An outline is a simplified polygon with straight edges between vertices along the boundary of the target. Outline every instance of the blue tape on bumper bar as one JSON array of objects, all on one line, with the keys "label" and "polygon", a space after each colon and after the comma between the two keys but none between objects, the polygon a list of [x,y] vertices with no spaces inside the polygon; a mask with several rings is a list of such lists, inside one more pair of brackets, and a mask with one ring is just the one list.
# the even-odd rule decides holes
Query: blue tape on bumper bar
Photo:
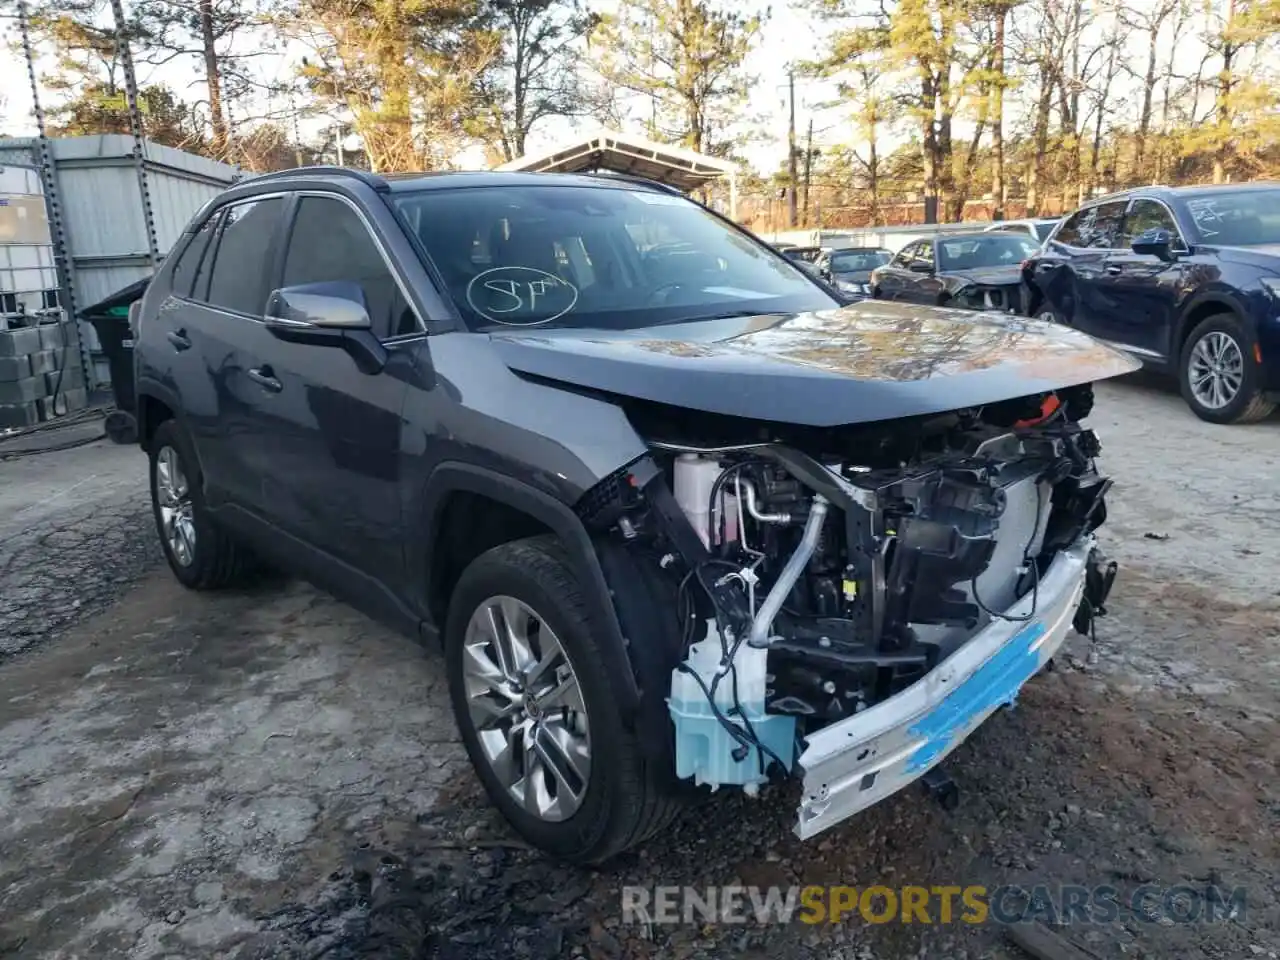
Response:
[{"label": "blue tape on bumper bar", "polygon": [[907,770],[913,772],[926,769],[947,750],[954,737],[964,735],[975,722],[996,707],[1012,703],[1023,686],[1040,668],[1040,653],[1038,642],[1045,632],[1045,624],[1037,622],[1025,626],[945,700],[911,727],[910,734],[927,739],[908,759]]}]

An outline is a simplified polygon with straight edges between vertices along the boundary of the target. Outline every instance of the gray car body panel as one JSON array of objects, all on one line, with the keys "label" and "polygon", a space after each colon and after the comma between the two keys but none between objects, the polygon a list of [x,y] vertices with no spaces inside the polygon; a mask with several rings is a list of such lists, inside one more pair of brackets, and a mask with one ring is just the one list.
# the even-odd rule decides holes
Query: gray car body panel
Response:
[{"label": "gray car body panel", "polygon": [[789,316],[761,316],[696,322],[625,331],[514,328],[492,334],[494,351],[515,371],[576,386],[717,414],[811,426],[834,426],[940,413],[1111,377],[1137,369],[1133,358],[1069,329],[1032,320],[868,300],[837,310]]}]

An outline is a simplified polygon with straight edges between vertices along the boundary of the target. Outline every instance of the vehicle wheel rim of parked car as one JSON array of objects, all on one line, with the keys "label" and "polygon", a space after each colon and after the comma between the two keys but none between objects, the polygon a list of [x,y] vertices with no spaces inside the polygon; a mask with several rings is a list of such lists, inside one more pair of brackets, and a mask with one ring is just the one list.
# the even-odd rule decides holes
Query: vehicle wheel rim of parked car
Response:
[{"label": "vehicle wheel rim of parked car", "polygon": [[1044,310],[1037,315],[1036,319],[1041,322],[1052,323],[1056,321],[1056,315],[1050,310]]},{"label": "vehicle wheel rim of parked car", "polygon": [[175,560],[182,566],[190,565],[195,555],[196,535],[189,485],[181,464],[180,457],[172,447],[166,446],[158,452],[156,464],[157,491],[163,531],[166,542]]},{"label": "vehicle wheel rim of parked car", "polygon": [[573,815],[581,805],[590,779],[591,751],[587,714],[578,679],[558,637],[530,606],[513,597],[496,596],[479,605],[468,622],[463,653],[463,669],[468,708],[484,756],[501,784],[528,813],[544,821],[561,821]]},{"label": "vehicle wheel rim of parked car", "polygon": [[1228,334],[1218,331],[1211,331],[1203,336],[1194,346],[1190,359],[1189,380],[1192,392],[1198,402],[1209,409],[1219,409],[1226,406],[1234,400],[1242,385],[1244,372],[1243,355],[1238,343]]}]

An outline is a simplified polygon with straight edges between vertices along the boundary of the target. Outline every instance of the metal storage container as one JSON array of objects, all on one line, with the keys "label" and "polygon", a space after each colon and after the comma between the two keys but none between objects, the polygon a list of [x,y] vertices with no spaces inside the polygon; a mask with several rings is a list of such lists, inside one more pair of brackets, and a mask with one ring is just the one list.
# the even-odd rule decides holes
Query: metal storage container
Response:
[{"label": "metal storage container", "polygon": [[45,203],[37,170],[31,166],[0,166],[0,330],[8,326],[8,316],[20,312],[33,313],[54,305],[58,285]]},{"label": "metal storage container", "polygon": [[[98,301],[151,274],[146,218],[133,153],[133,139],[122,134],[50,139],[56,191],[65,237],[74,302],[62,302],[61,307],[73,312]],[[206,202],[241,176],[234,167],[148,141],[145,145],[145,169],[157,250],[162,257],[168,252],[193,214]],[[38,162],[38,142],[34,139],[0,139],[0,165],[35,167]],[[81,323],[81,336],[92,356],[91,378],[99,384],[108,382],[108,372],[92,328]],[[51,247],[48,262],[39,266],[53,266]]]}]

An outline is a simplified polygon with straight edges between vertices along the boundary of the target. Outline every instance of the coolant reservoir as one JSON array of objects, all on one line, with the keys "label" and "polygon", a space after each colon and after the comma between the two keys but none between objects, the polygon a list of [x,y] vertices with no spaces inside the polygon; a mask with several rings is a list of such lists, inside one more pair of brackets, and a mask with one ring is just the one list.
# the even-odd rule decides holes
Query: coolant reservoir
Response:
[{"label": "coolant reservoir", "polygon": [[[710,499],[713,487],[723,469],[715,459],[688,453],[678,455],[674,467],[674,497],[705,546],[709,547],[718,541],[719,514],[712,516]],[[724,512],[725,543],[737,540],[738,508],[737,499],[722,492],[718,496],[718,510]]]},{"label": "coolant reservoir", "polygon": [[[710,690],[721,667],[724,651],[715,619],[708,619],[706,639],[690,645],[686,664],[702,682],[680,669],[673,671],[669,708],[675,728],[676,763],[677,775],[716,788],[727,784],[743,786],[748,793],[756,793],[759,784],[768,781],[764,771],[773,759],[752,745],[739,760],[733,754],[742,746],[716,716],[703,688]],[[721,715],[740,729],[745,727],[744,716],[760,742],[789,769],[793,762],[795,743],[795,717],[786,715],[770,715],[765,712],[767,650],[740,643],[734,658],[737,686],[737,705],[734,696],[734,674],[725,674],[716,686],[713,703]]]}]

